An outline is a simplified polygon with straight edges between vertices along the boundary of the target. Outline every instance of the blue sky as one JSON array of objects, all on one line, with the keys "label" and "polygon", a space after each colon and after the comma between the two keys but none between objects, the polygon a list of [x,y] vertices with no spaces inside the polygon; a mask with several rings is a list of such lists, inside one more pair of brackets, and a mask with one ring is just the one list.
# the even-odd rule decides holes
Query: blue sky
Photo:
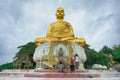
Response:
[{"label": "blue sky", "polygon": [[0,0],[0,64],[13,61],[12,57],[14,57],[18,50],[17,47],[31,41],[33,42],[37,37],[45,37],[47,30],[48,26],[55,21],[56,21],[55,14],[56,8],[60,7],[60,6],[64,8],[65,10],[65,18],[64,20],[72,24],[74,30],[75,36],[81,38],[85,38],[87,43],[88,44],[93,48],[98,51],[105,45],[111,47],[116,44],[120,44],[120,0]]}]

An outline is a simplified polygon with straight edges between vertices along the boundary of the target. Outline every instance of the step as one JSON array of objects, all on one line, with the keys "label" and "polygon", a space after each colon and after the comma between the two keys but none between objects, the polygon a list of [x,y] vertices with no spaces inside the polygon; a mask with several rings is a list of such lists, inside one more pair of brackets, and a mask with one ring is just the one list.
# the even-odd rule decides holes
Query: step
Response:
[{"label": "step", "polygon": [[88,74],[84,73],[86,74],[80,73],[28,73],[23,75],[25,76],[23,77],[33,77],[46,78],[100,78],[102,76],[99,74],[90,74],[86,73]]},{"label": "step", "polygon": [[[56,69],[49,69],[41,70],[37,69],[33,71],[36,72],[58,72],[58,70]],[[86,73],[90,71],[88,70],[77,70],[74,72],[79,73],[77,72],[82,73]],[[67,69],[64,70],[65,73],[69,73],[70,71]]]}]

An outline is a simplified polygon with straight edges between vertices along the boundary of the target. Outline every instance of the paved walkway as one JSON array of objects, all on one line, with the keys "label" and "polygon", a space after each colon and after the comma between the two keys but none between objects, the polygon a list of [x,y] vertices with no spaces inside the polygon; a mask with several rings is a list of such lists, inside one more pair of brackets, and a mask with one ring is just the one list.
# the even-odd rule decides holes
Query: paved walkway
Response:
[{"label": "paved walkway", "polygon": [[33,78],[19,77],[0,77],[0,80],[120,80],[120,78],[115,78],[117,77],[111,78]]}]

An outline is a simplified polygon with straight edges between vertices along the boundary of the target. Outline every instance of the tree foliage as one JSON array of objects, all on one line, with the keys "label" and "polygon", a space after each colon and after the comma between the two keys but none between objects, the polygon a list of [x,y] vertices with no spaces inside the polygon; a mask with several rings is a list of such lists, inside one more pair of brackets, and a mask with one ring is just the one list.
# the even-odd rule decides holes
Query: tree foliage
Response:
[{"label": "tree foliage", "polygon": [[113,47],[112,54],[113,55],[115,60],[119,63],[120,63],[120,45],[116,45]]},{"label": "tree foliage", "polygon": [[11,63],[5,63],[7,64],[0,65],[0,69],[13,69],[13,62],[9,62]]},{"label": "tree foliage", "polygon": [[19,58],[22,54],[27,53],[31,55],[33,55],[34,51],[35,51],[36,45],[35,46],[34,42],[30,42],[26,44],[21,46],[17,47],[19,49],[18,54],[17,52],[15,58],[18,57]]},{"label": "tree foliage", "polygon": [[[104,65],[108,67],[110,67],[116,64],[119,64],[120,62],[120,45],[116,45],[112,47],[114,48],[110,48],[105,45],[106,46],[102,46],[104,47],[98,52],[93,49],[90,49],[88,45],[85,47],[85,51],[87,56],[87,61],[85,63],[85,67],[88,68],[92,68],[90,67],[94,64],[99,64]],[[112,54],[113,58],[113,59],[115,63],[112,63],[110,60],[110,54]]]},{"label": "tree foliage", "polygon": [[111,54],[112,53],[112,49],[105,45],[106,46],[102,46],[104,47],[98,52],[106,54]]},{"label": "tree foliage", "polygon": [[87,58],[87,61],[85,63],[85,67],[87,68],[91,68],[93,64],[99,64],[107,66],[109,65],[109,57],[106,55],[102,53],[100,53],[96,51],[93,49],[88,48],[86,49],[85,50]]}]

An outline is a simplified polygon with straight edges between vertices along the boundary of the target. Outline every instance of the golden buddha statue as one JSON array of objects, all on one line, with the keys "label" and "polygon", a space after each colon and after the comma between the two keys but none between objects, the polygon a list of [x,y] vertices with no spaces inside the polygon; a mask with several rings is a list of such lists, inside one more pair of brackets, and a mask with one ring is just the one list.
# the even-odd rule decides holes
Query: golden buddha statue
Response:
[{"label": "golden buddha statue", "polygon": [[50,25],[48,29],[48,31],[46,37],[50,38],[48,37],[54,37],[58,39],[59,40],[61,40],[63,38],[70,37],[74,37],[73,29],[72,28],[71,24],[70,24],[67,22],[63,21],[64,15],[64,9],[60,7],[60,8],[57,9],[56,13],[57,21],[51,24]]},{"label": "golden buddha statue", "polygon": [[[83,38],[78,38],[74,37],[74,32],[72,27],[71,24],[65,21],[63,21],[65,15],[64,13],[64,9],[60,7],[59,7],[56,12],[56,15],[57,21],[51,24],[50,25],[48,28],[48,33],[47,31],[46,37],[42,38],[37,38],[35,41],[36,45],[38,45],[36,49],[34,54],[33,59],[36,63],[36,68],[42,68],[40,67],[47,68],[53,68],[53,66],[57,65],[57,64],[59,61],[60,60],[64,61],[68,69],[69,67],[69,66],[71,59],[74,55],[76,53],[78,53],[80,57],[82,62],[85,62],[86,61],[86,57],[83,47],[85,44],[85,39]],[[42,66],[39,66],[40,65]]]},{"label": "golden buddha statue", "polygon": [[85,39],[81,38],[79,38],[79,39],[74,37],[74,34],[71,24],[65,21],[63,21],[65,14],[64,13],[64,9],[61,7],[59,7],[56,12],[56,15],[57,21],[51,24],[50,25],[48,29],[48,31],[45,38],[37,38],[35,41],[35,42],[37,45],[42,42],[46,42],[57,41],[68,41],[77,42],[81,44],[83,47],[85,44]]}]

